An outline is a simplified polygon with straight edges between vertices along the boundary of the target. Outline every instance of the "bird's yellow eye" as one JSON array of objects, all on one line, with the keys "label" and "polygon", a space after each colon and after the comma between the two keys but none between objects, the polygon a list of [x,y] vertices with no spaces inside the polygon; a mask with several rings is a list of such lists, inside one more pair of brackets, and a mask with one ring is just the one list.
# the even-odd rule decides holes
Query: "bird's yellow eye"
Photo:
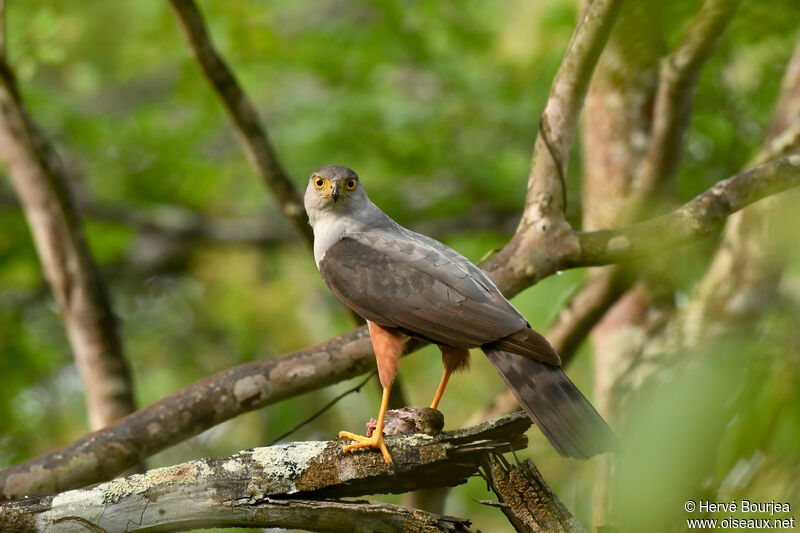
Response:
[{"label": "bird's yellow eye", "polygon": [[351,191],[355,189],[357,183],[355,179],[350,179],[346,181],[345,185],[346,189]]},{"label": "bird's yellow eye", "polygon": [[318,177],[314,179],[314,185],[316,189],[322,189],[323,187],[325,182],[323,178]]}]

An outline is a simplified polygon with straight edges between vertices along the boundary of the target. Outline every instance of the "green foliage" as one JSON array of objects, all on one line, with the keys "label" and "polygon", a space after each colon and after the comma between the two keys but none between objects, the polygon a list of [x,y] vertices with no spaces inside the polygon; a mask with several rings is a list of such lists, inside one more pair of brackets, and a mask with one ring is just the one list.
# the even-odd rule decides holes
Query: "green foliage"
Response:
[{"label": "green foliage", "polygon": [[[355,167],[374,201],[400,222],[411,226],[473,211],[507,213],[521,210],[537,121],[578,16],[574,3],[556,2],[323,1],[231,2],[201,3],[216,44],[257,106],[284,166],[299,188],[314,168],[331,162]],[[172,203],[212,217],[262,214],[277,220],[277,210],[253,172],[217,98],[191,60],[167,2],[47,2],[41,1],[7,3],[7,52],[30,112],[54,143],[74,179],[73,189],[99,203],[141,211]],[[93,254],[103,267],[122,326],[125,349],[133,369],[139,405],[147,405],[207,375],[247,361],[272,356],[320,342],[350,327],[349,317],[322,284],[307,250],[299,242],[263,249],[194,243],[168,269],[138,270],[130,255],[143,236],[124,226],[89,220],[84,224]],[[636,450],[619,474],[619,495],[648,516],[628,515],[631,524],[655,531],[655,520],[681,519],[683,502],[707,479],[721,476],[742,457],[758,452],[797,470],[800,434],[797,360],[786,373],[784,338],[796,325],[779,313],[767,318],[770,357],[764,367],[744,360],[760,350],[721,346],[697,368],[690,366],[647,396],[625,435]],[[54,448],[86,433],[81,387],[57,313],[44,283],[23,217],[13,206],[1,205],[0,216],[0,467]],[[683,201],[739,170],[757,149],[797,32],[794,0],[746,2],[701,78],[677,193]],[[343,383],[239,418],[154,457],[149,464],[157,466],[264,444],[353,384]],[[534,430],[530,449],[545,477],[584,523],[590,524],[592,465],[561,460]],[[482,356],[475,354],[472,373],[455,377],[442,405],[450,428],[463,424],[504,386]],[[546,280],[514,300],[533,325],[542,331],[584,275],[570,272]],[[340,429],[357,429],[376,412],[378,389],[368,386],[292,438],[329,438]],[[411,404],[428,404],[440,376],[440,360],[432,348],[405,359],[399,371]],[[471,499],[488,497],[482,484],[475,480],[452,495],[447,512],[471,517],[483,531],[501,531],[508,525],[497,511],[476,505]],[[699,1],[652,3],[666,50],[678,43]],[[488,227],[486,232],[455,232],[444,239],[475,261],[507,240],[507,235]],[[702,257],[669,270],[680,287],[690,291],[703,269]],[[589,397],[592,386],[589,348],[584,348],[569,373]],[[570,206],[577,206],[581,165],[576,149],[569,171]],[[670,495],[653,508],[653,491]],[[731,396],[740,408],[735,418],[726,402]],[[742,379],[739,365],[756,368]]]}]

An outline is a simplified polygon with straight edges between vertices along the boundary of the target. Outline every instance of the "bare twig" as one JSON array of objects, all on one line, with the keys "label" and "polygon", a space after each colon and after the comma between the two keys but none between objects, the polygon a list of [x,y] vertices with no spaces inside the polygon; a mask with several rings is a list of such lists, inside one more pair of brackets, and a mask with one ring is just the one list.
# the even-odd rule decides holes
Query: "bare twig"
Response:
[{"label": "bare twig", "polygon": [[[160,531],[194,527],[224,526],[297,527],[342,531],[401,531],[437,531],[468,522],[434,516],[427,513],[408,511],[398,517],[399,509],[391,507],[375,517],[376,512],[353,521],[354,515],[339,507],[335,519],[350,518],[346,523],[333,524],[324,512],[309,512],[310,500],[359,496],[380,492],[400,493],[420,488],[458,485],[477,472],[485,453],[502,453],[526,446],[525,432],[531,425],[526,415],[517,414],[472,428],[442,433],[434,437],[418,434],[405,437],[386,437],[395,462],[394,470],[385,464],[379,454],[367,452],[342,455],[339,441],[299,442],[244,451],[229,457],[210,458],[159,469],[58,495],[0,504],[0,528],[4,531],[52,531],[69,530],[63,521],[74,520],[108,531]],[[391,519],[390,526],[377,526],[376,518]]]},{"label": "bare twig", "polygon": [[135,410],[130,372],[125,361],[116,318],[101,274],[89,253],[78,216],[75,212],[66,185],[65,170],[54,149],[26,112],[11,69],[5,61],[0,59],[0,155],[5,165],[28,222],[44,273],[60,311],[71,347],[85,388],[90,427],[99,429]]},{"label": "bare twig", "polygon": [[287,228],[270,224],[267,216],[244,216],[227,218],[209,217],[176,205],[160,205],[149,209],[135,210],[122,205],[104,205],[78,201],[78,209],[86,216],[100,220],[124,225],[143,233],[158,234],[179,240],[187,240],[194,239],[222,244],[237,245],[241,244],[262,246],[285,242],[291,239],[291,231]]},{"label": "bare twig", "polygon": [[372,371],[366,378],[362,380],[355,386],[341,393],[317,410],[313,415],[302,421],[284,433],[269,442],[269,445],[274,445],[297,431],[320,416],[332,407],[342,399],[350,394],[357,392],[377,373]]},{"label": "bare twig", "polygon": [[[99,203],[79,196],[74,199],[75,206],[82,216],[104,222],[123,225],[139,233],[154,234],[178,241],[195,240],[226,245],[241,245],[264,246],[287,242],[293,239],[290,231],[281,224],[276,224],[269,213],[247,216],[216,217],[193,211],[181,205],[163,204],[134,209],[122,204]],[[510,212],[478,210],[433,220],[419,220],[409,225],[411,229],[434,237],[474,231],[491,230],[511,234],[518,219],[518,214]],[[0,189],[0,208],[16,209],[20,207],[16,197],[8,190]]]},{"label": "bare twig", "polygon": [[305,216],[301,196],[281,166],[253,104],[241,87],[228,66],[215,48],[205,25],[201,14],[193,0],[170,0],[193,55],[207,78],[221,99],[245,145],[251,160],[265,183],[281,207],[284,214],[309,246],[313,246],[313,235]]},{"label": "bare twig", "polygon": [[[308,247],[313,248],[313,232],[307,221],[301,196],[280,164],[254,106],[215,47],[207,30],[201,14],[194,0],[170,0],[185,36],[195,58],[207,78],[219,96],[232,119],[246,147],[251,160],[267,186],[282,209],[282,212],[299,233]],[[346,308],[354,325],[364,324],[364,319],[351,309]],[[402,394],[403,386],[398,382],[395,387],[398,396]]]}]

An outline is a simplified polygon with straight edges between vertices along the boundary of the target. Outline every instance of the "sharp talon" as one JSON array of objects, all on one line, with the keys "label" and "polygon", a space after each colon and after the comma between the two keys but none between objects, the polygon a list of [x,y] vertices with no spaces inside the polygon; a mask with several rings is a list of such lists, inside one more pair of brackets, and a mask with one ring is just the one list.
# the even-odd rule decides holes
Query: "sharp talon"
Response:
[{"label": "sharp talon", "polygon": [[355,444],[344,445],[342,452],[347,453],[351,451],[366,448],[374,448],[380,451],[386,464],[393,467],[392,459],[387,448],[382,434],[375,434],[371,437],[367,437],[344,431],[339,432],[339,438],[346,438],[355,441]]}]

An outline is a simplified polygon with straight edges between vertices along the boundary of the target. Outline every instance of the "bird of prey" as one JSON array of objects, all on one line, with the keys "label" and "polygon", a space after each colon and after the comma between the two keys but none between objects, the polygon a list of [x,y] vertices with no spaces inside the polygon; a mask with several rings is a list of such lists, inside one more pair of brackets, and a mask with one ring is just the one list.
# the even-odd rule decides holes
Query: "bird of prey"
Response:
[{"label": "bird of prey", "polygon": [[342,431],[339,435],[356,442],[345,447],[343,452],[363,448],[377,448],[388,465],[392,462],[383,437],[384,418],[403,343],[408,335],[439,345],[442,354],[444,373],[431,405],[436,409],[452,373],[467,367],[470,348],[480,347],[528,414],[561,455],[582,458],[609,451],[616,439],[610,428],[560,368],[560,358],[544,337],[533,330],[526,320],[479,268],[454,250],[435,240],[402,227],[383,212],[368,198],[356,173],[347,167],[331,165],[319,168],[312,173],[304,197],[304,203],[314,234],[314,257],[324,282],[341,301],[367,320],[383,392],[376,427],[370,438]]}]

